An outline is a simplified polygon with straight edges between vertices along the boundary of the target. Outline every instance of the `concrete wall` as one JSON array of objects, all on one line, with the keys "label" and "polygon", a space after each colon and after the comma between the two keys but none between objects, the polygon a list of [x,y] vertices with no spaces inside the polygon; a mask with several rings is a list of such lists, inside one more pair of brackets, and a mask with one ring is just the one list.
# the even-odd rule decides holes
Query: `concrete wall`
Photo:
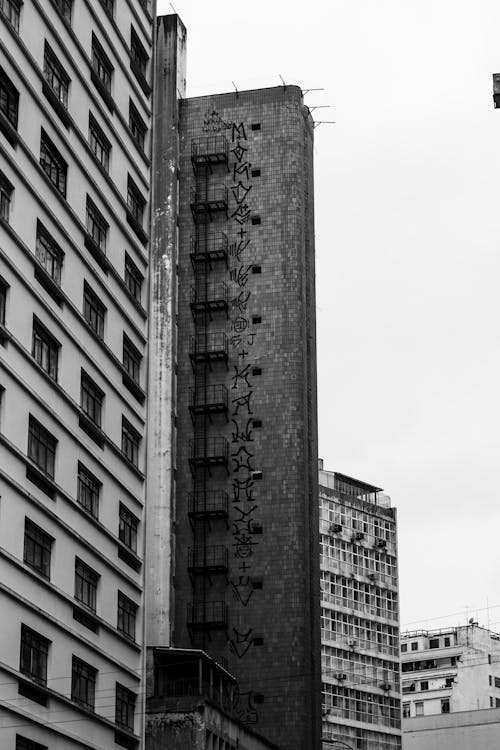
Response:
[{"label": "concrete wall", "polygon": [[403,750],[470,750],[474,748],[481,750],[498,750],[500,734],[500,709],[459,712],[451,714],[423,717],[403,721]]}]

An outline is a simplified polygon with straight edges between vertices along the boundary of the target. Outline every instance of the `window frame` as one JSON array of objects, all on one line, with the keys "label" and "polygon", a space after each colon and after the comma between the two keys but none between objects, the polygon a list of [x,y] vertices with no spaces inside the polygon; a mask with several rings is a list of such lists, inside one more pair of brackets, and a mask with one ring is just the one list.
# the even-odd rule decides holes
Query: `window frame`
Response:
[{"label": "window frame", "polygon": [[99,511],[99,507],[102,484],[88,468],[78,461],[77,488],[77,502],[86,512],[96,519],[98,519]]},{"label": "window frame", "polygon": [[46,638],[23,623],[21,623],[20,652],[20,661],[19,672],[28,677],[34,682],[40,685],[46,686],[47,682],[47,672],[48,654],[51,641]]},{"label": "window frame", "polygon": [[131,640],[135,642],[136,632],[136,622],[138,606],[136,603],[120,591],[118,591],[117,612],[117,630]]},{"label": "window frame", "polygon": [[141,305],[142,289],[142,285],[144,281],[144,277],[140,272],[138,268],[127,253],[125,255],[125,263],[124,278],[127,289],[135,300]]},{"label": "window frame", "polygon": [[148,129],[147,125],[141,116],[138,109],[130,98],[129,103],[129,129],[133,140],[136,144],[141,152],[145,153],[145,140]]},{"label": "window frame", "polygon": [[100,575],[93,569],[79,558],[75,556],[75,589],[74,598],[79,604],[94,614],[96,614],[97,596],[98,586]]},{"label": "window frame", "polygon": [[17,131],[19,115],[19,92],[16,88],[7,74],[3,67],[0,66],[0,111],[12,127]]},{"label": "window frame", "polygon": [[135,384],[140,385],[140,381],[141,363],[143,356],[139,350],[125,333],[123,333],[122,364],[127,374]]},{"label": "window frame", "polygon": [[87,194],[86,207],[86,230],[88,235],[103,254],[106,255],[107,240],[109,229],[109,224],[104,217],[91,198]]},{"label": "window frame", "polygon": [[[71,80],[57,56],[49,43],[45,39],[44,51],[43,78],[54,95],[62,106],[67,110],[68,108],[69,89]],[[57,7],[57,0],[55,0],[56,5]]]},{"label": "window frame", "polygon": [[96,335],[99,339],[104,340],[104,328],[107,309],[87,282],[84,280],[83,305],[83,316],[89,327]]},{"label": "window frame", "polygon": [[35,247],[35,257],[38,263],[50,277],[57,286],[61,287],[61,275],[64,258],[64,253],[58,244],[40,221],[41,220],[37,220],[37,225]]},{"label": "window frame", "polygon": [[15,750],[48,750],[48,746],[39,743],[31,739],[25,737],[16,733],[16,741]]},{"label": "window frame", "polygon": [[49,180],[62,196],[66,199],[67,189],[67,179],[68,165],[55,145],[44,129],[41,129],[40,150],[40,167]]},{"label": "window frame", "polygon": [[134,721],[135,707],[137,696],[135,693],[119,683],[116,683],[115,696],[115,722],[118,726],[131,732],[134,732]]},{"label": "window frame", "polygon": [[126,547],[134,553],[137,553],[137,542],[139,522],[139,518],[129,510],[127,506],[120,502],[119,511],[119,523],[118,538]]},{"label": "window frame", "polygon": [[73,0],[54,0],[54,3],[59,13],[65,22],[71,26],[72,15],[73,5]]},{"label": "window frame", "polygon": [[93,112],[89,112],[89,145],[96,160],[107,174],[109,174],[109,170],[111,151],[111,144],[109,140],[105,135],[103,130],[92,113]]},{"label": "window frame", "polygon": [[0,276],[0,325],[5,326],[6,322],[7,297],[9,286],[5,280]]},{"label": "window frame", "polygon": [[32,357],[46,374],[57,383],[58,377],[58,365],[60,344],[35,315],[33,317],[32,342]]},{"label": "window frame", "polygon": [[50,580],[51,554],[54,538],[45,531],[26,516],[25,517],[23,545],[23,562],[30,567],[35,570],[48,580]]},{"label": "window frame", "polygon": [[91,56],[91,67],[107,95],[111,96],[112,92],[112,86],[114,70],[114,67],[100,42],[94,32],[92,33]]},{"label": "window frame", "polygon": [[114,0],[100,0],[100,4],[104,9],[107,14],[112,18],[113,18],[114,12]]},{"label": "window frame", "polygon": [[132,425],[126,417],[122,415],[122,428],[121,449],[124,456],[134,467],[138,468],[139,454],[140,446],[142,437],[138,430]]},{"label": "window frame", "polygon": [[145,198],[129,173],[127,183],[127,209],[130,214],[138,225],[143,229],[145,209],[148,201]]},{"label": "window frame", "polygon": [[40,471],[53,480],[55,475],[55,465],[57,446],[58,441],[39,421],[30,414],[29,416],[28,435],[28,457],[37,467]]},{"label": "window frame", "polygon": [[95,692],[98,670],[73,654],[72,659],[71,688],[71,700],[90,711],[95,712]]},{"label": "window frame", "polygon": [[[0,12],[2,15],[17,33],[19,33],[20,18],[21,10],[23,4],[22,0],[0,0]],[[8,12],[4,9],[7,5]]]},{"label": "window frame", "polygon": [[150,59],[146,49],[140,39],[138,34],[132,25],[131,28],[130,55],[130,66],[136,77],[146,80],[148,66]]},{"label": "window frame", "polygon": [[100,429],[102,425],[102,414],[105,395],[102,390],[88,374],[85,370],[81,369],[80,407],[85,415]]},{"label": "window frame", "polygon": [[7,223],[9,223],[12,198],[14,191],[14,187],[2,171],[0,169],[0,219],[4,220]]}]

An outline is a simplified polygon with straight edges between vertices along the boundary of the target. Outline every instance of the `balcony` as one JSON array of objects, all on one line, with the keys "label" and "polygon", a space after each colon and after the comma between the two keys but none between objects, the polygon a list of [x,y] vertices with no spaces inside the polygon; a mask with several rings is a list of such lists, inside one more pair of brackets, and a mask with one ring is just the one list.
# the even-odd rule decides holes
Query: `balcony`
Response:
[{"label": "balcony", "polygon": [[190,388],[188,393],[189,397],[189,409],[192,417],[205,414],[210,416],[217,413],[221,413],[225,414],[227,420],[228,404],[228,394],[227,389],[223,384],[207,385],[203,384],[200,388]]},{"label": "balcony", "polygon": [[229,445],[227,439],[223,437],[218,436],[216,437],[206,437],[196,438],[190,441],[190,454],[189,463],[193,472],[196,468],[207,467],[209,470],[216,466],[221,466],[225,467],[227,472],[229,456]]},{"label": "balcony", "polygon": [[190,253],[191,262],[194,268],[197,263],[204,262],[211,264],[217,261],[224,261],[227,266],[228,252],[229,248],[227,235],[223,233],[199,233],[198,236],[191,236]]},{"label": "balcony", "polygon": [[188,495],[188,514],[191,521],[198,519],[222,519],[227,521],[228,515],[228,507],[229,505],[227,492],[220,490],[213,491],[201,490],[196,490]]},{"label": "balcony", "polygon": [[208,545],[210,546],[191,548],[188,551],[188,571],[190,575],[199,574],[210,576],[218,573],[227,574],[228,568],[228,548],[224,545]]},{"label": "balcony", "polygon": [[220,281],[209,284],[200,284],[191,287],[191,292],[190,305],[193,316],[199,313],[208,313],[211,319],[212,313],[219,312],[225,312],[227,316],[228,306],[228,290],[227,286],[224,282]]},{"label": "balcony", "polygon": [[202,221],[207,218],[212,221],[216,214],[222,212],[227,212],[228,204],[228,198],[227,187],[222,184],[217,185],[205,185],[191,188],[191,199],[190,203],[194,221]]},{"label": "balcony", "polygon": [[221,134],[192,139],[191,144],[191,161],[195,172],[201,167],[207,167],[210,169],[216,165],[223,164],[228,165],[229,144],[225,136]]},{"label": "balcony", "polygon": [[190,631],[209,630],[227,630],[227,605],[225,601],[207,601],[188,604],[187,609],[187,623]]},{"label": "balcony", "polygon": [[211,364],[218,361],[225,362],[227,368],[228,352],[228,341],[225,332],[213,332],[211,333],[202,333],[196,336],[191,337],[190,348],[190,358],[193,365],[198,362],[205,362]]}]

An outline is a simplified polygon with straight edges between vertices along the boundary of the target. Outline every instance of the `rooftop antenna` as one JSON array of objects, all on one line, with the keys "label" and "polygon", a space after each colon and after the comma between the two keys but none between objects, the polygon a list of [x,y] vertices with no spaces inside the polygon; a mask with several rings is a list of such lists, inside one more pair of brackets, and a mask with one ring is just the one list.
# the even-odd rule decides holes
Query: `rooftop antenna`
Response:
[{"label": "rooftop antenna", "polygon": [[285,88],[286,90],[286,84],[282,76],[280,75],[282,74],[278,74],[282,82],[284,90]]},{"label": "rooftop antenna", "polygon": [[322,88],[309,88],[307,89],[302,89],[302,96],[304,96],[310,92],[313,91],[323,91],[326,89]]},{"label": "rooftop antenna", "polygon": [[315,106],[310,106],[308,107],[310,112],[312,112],[316,109],[321,108],[329,108],[332,106],[330,105],[313,105]]},{"label": "rooftop antenna", "polygon": [[313,123],[313,127],[315,128],[322,124],[336,124],[336,122],[334,121],[316,121]]},{"label": "rooftop antenna", "polygon": [[171,2],[170,3],[169,2],[170,6],[173,10],[176,15],[178,15],[178,14],[175,8]]},{"label": "rooftop antenna", "polygon": [[236,94],[237,98],[239,98],[239,92],[235,83],[233,82],[235,81],[232,81]]}]

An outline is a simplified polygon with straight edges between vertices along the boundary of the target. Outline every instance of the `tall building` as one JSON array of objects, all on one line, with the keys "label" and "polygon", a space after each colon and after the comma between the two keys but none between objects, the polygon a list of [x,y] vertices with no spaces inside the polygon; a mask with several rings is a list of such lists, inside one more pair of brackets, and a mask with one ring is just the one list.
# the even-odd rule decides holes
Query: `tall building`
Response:
[{"label": "tall building", "polygon": [[140,747],[142,731],[143,611],[143,554],[145,483],[148,233],[147,211],[150,184],[151,50],[151,18],[146,3],[124,1],[4,0],[0,2],[0,587],[1,605],[0,673],[1,748],[23,750]]},{"label": "tall building", "polygon": [[284,749],[317,748],[320,738],[318,540],[314,253],[312,148],[313,123],[298,86],[278,87],[181,100],[179,116],[180,159],[177,344],[175,630],[176,646],[202,648],[224,664],[239,682],[235,714]]},{"label": "tall building", "polygon": [[413,718],[418,717],[491,708],[500,708],[500,635],[482,627],[472,620],[469,624],[446,629],[410,631],[401,634],[402,687],[403,697],[403,728],[410,730]]},{"label": "tall building", "polygon": [[323,746],[326,750],[341,741],[356,750],[401,750],[401,722],[399,640],[399,622],[396,512],[381,489],[339,473],[324,470],[320,460],[319,473],[321,600],[321,642],[323,710]]}]

